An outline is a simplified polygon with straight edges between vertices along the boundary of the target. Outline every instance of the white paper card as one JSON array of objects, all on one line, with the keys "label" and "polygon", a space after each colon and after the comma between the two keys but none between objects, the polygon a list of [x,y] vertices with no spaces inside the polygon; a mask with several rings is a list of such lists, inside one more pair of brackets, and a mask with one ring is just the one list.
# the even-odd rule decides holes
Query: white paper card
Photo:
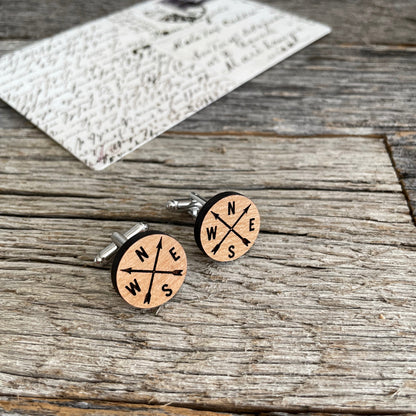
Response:
[{"label": "white paper card", "polygon": [[248,0],[209,0],[193,6],[177,6],[179,1],[150,0],[109,16],[72,29],[0,58],[0,97],[92,169],[102,169],[265,70],[330,32],[327,26]]}]

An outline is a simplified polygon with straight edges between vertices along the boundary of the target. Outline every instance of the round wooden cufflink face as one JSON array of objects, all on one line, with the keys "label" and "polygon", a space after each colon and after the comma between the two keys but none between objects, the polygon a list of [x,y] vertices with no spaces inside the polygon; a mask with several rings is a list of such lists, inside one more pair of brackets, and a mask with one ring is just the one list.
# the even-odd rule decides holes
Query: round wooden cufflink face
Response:
[{"label": "round wooden cufflink face", "polygon": [[114,259],[112,267],[112,281],[116,290],[124,300],[134,307],[147,309],[157,307],[168,301],[178,292],[184,281],[187,269],[187,261],[185,251],[178,241],[166,234],[158,232],[143,232],[128,240],[121,246]]},{"label": "round wooden cufflink face", "polygon": [[233,192],[224,192],[213,197],[203,205],[197,217],[194,230],[195,238],[197,244],[202,251],[214,260],[223,262],[230,261],[237,259],[246,253],[254,243],[258,235],[260,228],[260,216],[256,205],[248,198],[240,194]]}]

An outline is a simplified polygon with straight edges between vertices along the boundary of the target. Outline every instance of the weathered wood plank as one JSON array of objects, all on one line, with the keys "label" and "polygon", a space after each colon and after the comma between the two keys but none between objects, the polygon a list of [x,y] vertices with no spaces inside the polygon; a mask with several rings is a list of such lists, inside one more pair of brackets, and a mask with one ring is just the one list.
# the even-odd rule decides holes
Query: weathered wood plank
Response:
[{"label": "weathered wood plank", "polygon": [[[324,0],[309,2],[302,0],[296,0],[289,2],[282,0],[270,0],[264,2],[271,5],[333,26],[334,32],[328,40],[332,43],[362,43],[415,44],[414,33],[415,29],[416,11],[413,0],[402,0],[393,2],[385,0],[373,0],[362,2],[357,0],[345,2],[340,0],[332,1],[330,5]],[[19,38],[38,39],[53,35],[64,30],[72,27],[106,15],[137,3],[137,0],[123,0],[116,2],[108,0],[93,1],[85,2],[81,0],[74,0],[69,3],[63,0],[48,1],[17,0],[1,3],[2,13],[0,17],[0,38]]]},{"label": "weathered wood plank", "polygon": [[337,0],[329,2],[322,0],[305,2],[304,0],[278,1],[271,0],[267,2],[288,11],[331,25],[333,29],[331,35],[325,38],[325,42],[336,44],[354,43],[363,44],[393,44],[400,45],[415,44],[416,10],[415,4],[410,0],[390,2],[385,0],[370,0],[362,1],[356,0],[345,2]]},{"label": "weathered wood plank", "polygon": [[214,127],[224,130],[235,130],[274,131],[280,134],[294,135],[335,134],[376,134],[399,130],[414,130],[414,115],[416,108],[413,98],[416,89],[414,57],[416,48],[403,48],[380,46],[342,46],[319,43],[311,46],[259,76],[177,126],[174,130],[212,131]]},{"label": "weathered wood plank", "polygon": [[[262,215],[264,232],[299,234],[343,240],[347,231],[351,240],[371,243],[402,244],[404,235],[401,224],[409,222],[408,210],[382,140],[373,138],[286,138],[271,136],[195,136],[165,135],[103,172],[93,172],[76,163],[67,152],[36,131],[5,131],[0,134],[0,154],[6,155],[0,168],[0,189],[2,201],[0,212],[4,215],[131,220],[137,219],[193,225],[193,219],[189,215],[167,211],[164,206],[168,199],[185,195],[193,189],[208,197],[224,190],[236,190],[247,193],[257,204]],[[380,230],[384,229],[386,223],[390,224],[389,234],[380,238]],[[191,156],[189,149],[196,149]],[[363,230],[361,223],[367,223]],[[410,237],[411,229],[405,238]]]},{"label": "weathered wood plank", "polygon": [[[237,416],[237,414],[214,412],[190,409],[168,406],[153,406],[128,403],[97,401],[79,401],[59,399],[50,399],[19,397],[0,397],[0,410],[2,415],[24,416],[22,415],[41,416],[55,415],[66,416],[101,416],[105,415],[118,416],[122,416],[127,415],[134,416]],[[249,416],[248,414],[239,413],[238,416]]]},{"label": "weathered wood plank", "polygon": [[412,132],[400,132],[387,136],[387,141],[395,166],[398,176],[403,185],[410,207],[414,221],[416,221],[416,134],[413,130]]},{"label": "weathered wood plank", "polygon": [[[32,226],[39,230],[36,238],[19,239],[14,245],[23,259],[10,257],[3,263],[0,275],[3,325],[0,348],[2,359],[0,378],[4,394],[22,394],[70,397],[82,400],[92,397],[109,400],[172,402],[189,406],[199,403],[229,410],[254,407],[295,409],[301,406],[312,406],[384,410],[414,410],[416,387],[414,383],[416,348],[414,335],[415,307],[413,264],[416,259],[416,252],[402,247],[385,247],[296,236],[263,235],[249,255],[237,263],[223,267],[211,262],[199,253],[183,227],[163,227],[183,241],[190,259],[188,280],[178,296],[156,315],[139,313],[130,309],[114,294],[107,271],[84,266],[53,263],[90,253],[100,230],[94,220],[76,220],[28,219]],[[48,245],[48,240],[57,241],[53,258],[46,253],[40,262],[31,252]],[[102,222],[104,233],[118,224]],[[74,228],[85,231],[85,236],[74,236]],[[96,227],[95,234],[86,233],[92,227]]]},{"label": "weathered wood plank", "polygon": [[[383,141],[387,133],[393,158],[412,199],[415,114],[414,42],[415,10],[411,1],[333,2],[275,2],[276,5],[333,25],[332,35],[290,58],[103,172],[91,172],[7,106],[0,102],[0,291],[0,394],[34,396],[23,400],[0,396],[0,409],[7,414],[85,414],[204,415],[202,408],[225,412],[305,411],[416,412],[416,303],[414,272],[416,256],[415,231]],[[113,231],[127,228],[140,218],[149,222],[152,228],[171,233],[182,242],[189,256],[189,273],[184,286],[174,300],[156,313],[141,313],[128,307],[112,290],[108,270],[95,267],[91,261]],[[164,201],[193,189],[207,196],[232,188],[253,198],[262,213],[262,234],[249,254],[233,264],[219,265],[200,254],[193,241],[192,218],[164,210]],[[115,5],[108,1],[97,3],[19,2],[1,8],[0,36],[39,38],[128,5],[128,0]],[[24,41],[0,41],[0,54],[24,45]],[[135,404],[169,403],[180,407]]]},{"label": "weathered wood plank", "polygon": [[[97,401],[78,401],[59,399],[46,399],[21,397],[17,398],[11,397],[1,397],[0,402],[0,408],[2,415],[25,416],[23,415],[40,416],[45,416],[58,414],[62,416],[100,416],[104,415],[119,416],[129,415],[132,416],[238,416],[255,416],[254,414],[242,413],[224,413],[190,409],[168,406],[152,406],[128,403]],[[342,414],[336,413],[296,413],[297,416],[339,416]],[[287,416],[294,415],[283,412],[278,412],[266,413],[262,412],[256,416]],[[412,416],[409,414],[397,413],[397,416]],[[355,415],[343,413],[344,416],[353,416]],[[374,413],[373,416],[381,416]]]},{"label": "weathered wood plank", "polygon": [[[191,135],[166,134],[151,142],[103,172],[94,172],[75,162],[74,157],[36,130],[7,130],[0,130],[1,188],[2,193],[16,193],[43,194],[94,197],[111,197],[120,193],[124,195],[129,189],[137,194],[144,187],[154,188],[217,189],[217,183],[242,189],[290,189],[312,189],[356,191],[401,192],[389,158],[385,151],[383,140],[371,137],[319,137],[311,138],[253,134],[244,135],[232,134],[211,134],[206,136],[195,133]],[[83,188],[79,186],[83,178],[87,182]],[[37,173],[33,175],[34,169],[41,166]],[[123,177],[122,185],[116,180]]]},{"label": "weathered wood plank", "polygon": [[[379,134],[399,130],[416,131],[415,118],[416,106],[413,98],[416,92],[416,86],[414,58],[416,47],[329,45],[321,42],[307,48],[289,59],[272,68],[175,127],[176,131],[206,132],[219,131],[265,131],[288,135],[343,134]],[[5,128],[30,128],[31,124],[3,103],[0,107],[0,127]],[[5,42],[1,42],[3,50],[11,47]],[[13,42],[12,46],[16,47],[17,43]]]},{"label": "weathered wood plank", "polygon": [[[117,416],[132,415],[139,416],[238,416],[255,416],[253,413],[228,413],[207,411],[168,406],[153,406],[127,403],[99,401],[77,401],[61,399],[48,399],[21,397],[17,398],[11,397],[0,397],[0,408],[2,415],[25,416],[23,415],[39,416],[45,416],[58,414],[62,416],[99,416],[106,415]],[[351,414],[325,413],[305,413],[296,413],[297,416],[355,416]],[[257,416],[289,416],[294,414],[282,412],[260,412]],[[411,414],[397,413],[397,416],[411,416]],[[381,416],[374,413],[373,416]]]},{"label": "weathered wood plank", "polygon": [[[69,398],[86,401],[90,398],[145,403],[169,403],[189,407],[201,406],[220,411],[238,411],[324,409],[391,411],[415,411],[416,396],[416,346],[414,331],[416,322],[413,266],[416,256],[414,229],[382,139],[369,137],[315,138],[288,138],[272,136],[224,136],[194,137],[172,134],[156,140],[143,153],[136,152],[104,172],[93,172],[74,162],[63,149],[31,130],[12,141],[8,129],[2,131],[2,159],[0,181],[2,193],[0,199],[2,242],[0,276],[1,305],[0,378],[3,394]],[[113,231],[127,228],[145,214],[152,228],[168,232],[179,239],[188,253],[189,273],[183,289],[156,315],[134,311],[113,292],[108,271],[93,267],[91,260]],[[191,219],[179,214],[176,221],[160,202],[196,185],[209,194],[236,187],[252,197],[263,215],[263,231],[250,253],[233,264],[219,265],[201,254],[193,242]]]}]

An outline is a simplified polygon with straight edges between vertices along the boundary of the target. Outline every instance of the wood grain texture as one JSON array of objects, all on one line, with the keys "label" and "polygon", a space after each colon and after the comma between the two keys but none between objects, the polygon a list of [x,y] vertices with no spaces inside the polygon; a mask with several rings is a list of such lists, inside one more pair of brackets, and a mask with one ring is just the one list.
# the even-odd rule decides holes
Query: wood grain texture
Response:
[{"label": "wood grain texture", "polygon": [[[1,224],[3,245],[0,285],[2,295],[1,380],[3,394],[72,398],[78,400],[96,399],[149,403],[170,403],[227,411],[301,410],[307,408],[389,411],[412,411],[416,402],[415,373],[416,369],[414,265],[415,258],[414,227],[382,139],[355,137],[336,140],[332,138],[230,137],[195,138],[172,135],[156,140],[142,153],[137,152],[102,173],[81,169],[63,149],[29,134],[27,152],[16,141],[0,140],[10,158],[2,164]],[[143,216],[158,222],[150,222],[150,226],[176,236],[183,244],[189,259],[188,279],[178,294],[155,315],[134,311],[115,295],[106,270],[91,267],[93,257],[114,230],[126,229]],[[171,214],[161,203],[196,185],[211,196],[219,182],[224,189],[235,189],[255,200],[262,215],[263,231],[249,254],[228,265],[214,263],[200,252],[192,239],[193,220],[184,213],[183,220],[168,225]],[[43,145],[47,154],[39,157]]]},{"label": "wood grain texture", "polygon": [[411,131],[409,132],[400,132],[393,134],[387,136],[386,140],[396,171],[405,191],[409,205],[414,221],[416,221],[416,132]]},{"label": "wood grain texture", "polygon": [[[214,412],[167,406],[152,406],[128,403],[97,401],[79,401],[60,399],[44,400],[46,399],[21,397],[17,398],[11,397],[0,397],[0,410],[2,415],[6,415],[21,416],[30,414],[32,416],[48,416],[52,415],[67,416],[123,416],[127,415],[132,416],[237,416],[233,413]],[[238,416],[247,416],[251,415],[239,413]]]},{"label": "wood grain texture", "polygon": [[[415,119],[416,105],[413,99],[416,89],[414,56],[416,47],[410,47],[382,45],[335,45],[326,43],[323,39],[267,71],[173,128],[175,131],[202,132],[225,132],[229,131],[246,132],[274,132],[281,135],[304,135],[381,134],[403,130],[411,131],[416,130]],[[0,107],[0,125],[4,128],[18,128],[31,127],[30,123],[3,103]],[[18,48],[18,42],[13,42],[11,46],[5,41],[0,43],[0,49]]]},{"label": "wood grain texture", "polygon": [[[129,415],[130,416],[238,416],[289,416],[293,413],[278,412],[245,413],[229,413],[198,410],[169,406],[154,406],[117,402],[95,401],[79,401],[60,399],[52,399],[48,400],[37,398],[33,398],[21,397],[17,398],[9,397],[0,397],[0,409],[3,415],[23,416],[29,414],[32,416],[47,416],[51,415],[70,416],[100,416],[104,415],[119,416]],[[355,416],[351,414],[309,412],[305,413],[297,413],[298,416]],[[397,413],[397,416],[412,416],[411,414]]]},{"label": "wood grain texture", "polygon": [[[412,0],[393,2],[382,0],[340,2],[294,0],[269,3],[332,25],[333,33],[253,80],[103,172],[91,172],[4,103],[0,103],[0,353],[0,412],[7,414],[113,414],[218,416],[218,412],[271,412],[269,416],[304,411],[384,413],[416,412],[416,297],[414,271],[416,256],[415,230],[402,189],[391,162],[392,157],[410,202],[414,205],[415,76],[415,10]],[[182,242],[189,259],[187,280],[175,298],[156,313],[142,312],[128,306],[113,290],[107,269],[96,268],[92,261],[112,232],[126,229],[139,220],[149,221],[151,228],[172,234]],[[262,232],[253,248],[237,262],[219,264],[202,255],[193,240],[193,219],[185,214],[173,214],[165,209],[165,201],[196,189],[204,198],[226,190],[237,190],[254,200],[262,215]],[[0,54],[10,51],[46,36],[131,4],[127,2],[38,1],[21,0],[11,3],[0,2]]]}]

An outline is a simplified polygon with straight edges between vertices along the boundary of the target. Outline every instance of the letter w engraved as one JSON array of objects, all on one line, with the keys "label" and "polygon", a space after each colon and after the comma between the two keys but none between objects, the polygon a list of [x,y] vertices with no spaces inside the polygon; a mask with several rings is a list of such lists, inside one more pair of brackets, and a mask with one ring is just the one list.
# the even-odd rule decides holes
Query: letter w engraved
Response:
[{"label": "letter w engraved", "polygon": [[211,241],[212,237],[215,241],[216,237],[217,229],[217,226],[208,228],[206,228],[207,233],[208,241]]},{"label": "letter w engraved", "polygon": [[136,279],[135,278],[133,282],[130,282],[129,286],[125,286],[128,291],[134,296],[136,295],[136,289],[138,293],[139,292],[141,291],[140,287]]}]

